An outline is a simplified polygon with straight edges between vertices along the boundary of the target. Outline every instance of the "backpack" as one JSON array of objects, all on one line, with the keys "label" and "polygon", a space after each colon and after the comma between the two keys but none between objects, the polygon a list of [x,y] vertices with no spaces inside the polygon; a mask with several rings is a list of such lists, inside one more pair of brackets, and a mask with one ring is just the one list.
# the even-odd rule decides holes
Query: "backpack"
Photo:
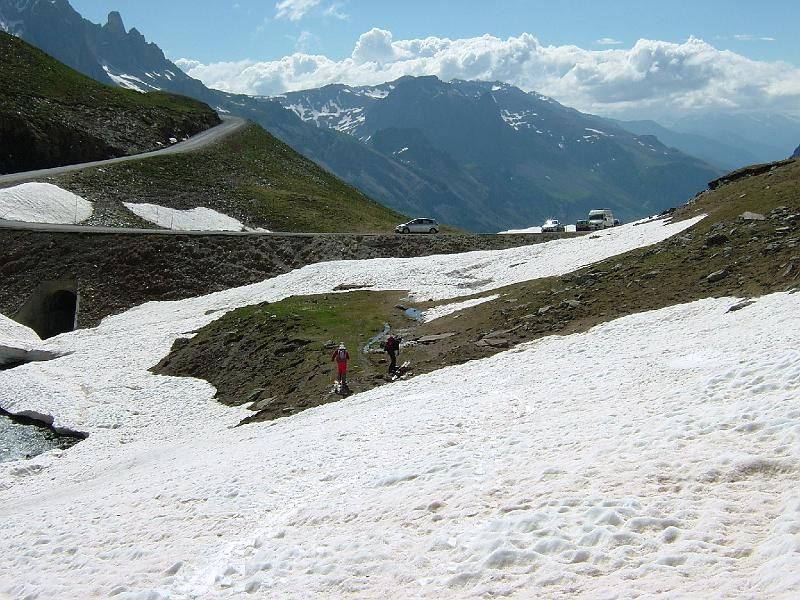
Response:
[{"label": "backpack", "polygon": [[399,340],[393,336],[391,336],[386,340],[385,347],[386,352],[393,352],[397,350],[399,346]]},{"label": "backpack", "polygon": [[339,348],[337,354],[337,361],[339,362],[343,362],[345,361],[347,357],[347,353],[346,349],[342,348]]}]

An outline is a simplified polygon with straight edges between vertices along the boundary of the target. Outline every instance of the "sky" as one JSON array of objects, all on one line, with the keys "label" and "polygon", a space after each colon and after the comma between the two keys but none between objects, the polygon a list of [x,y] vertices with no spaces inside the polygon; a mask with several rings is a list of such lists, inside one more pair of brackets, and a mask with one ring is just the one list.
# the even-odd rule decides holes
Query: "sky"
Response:
[{"label": "sky", "polygon": [[250,411],[216,402],[212,385],[195,378],[158,376],[149,371],[180,337],[186,337],[233,308],[299,295],[328,293],[355,284],[371,289],[408,289],[410,299],[433,299],[445,330],[448,302],[470,294],[494,294],[514,282],[555,275],[674,236],[703,217],[676,223],[656,220],[609,229],[592,235],[504,250],[400,259],[354,260],[315,264],[255,284],[179,301],[151,302],[105,319],[100,325],[37,342],[27,329],[0,315],[0,341],[51,351],[61,357],[0,372],[0,405],[13,412],[53,416],[55,425],[89,434],[71,449],[0,464],[4,551],[0,556],[0,595],[12,597],[229,598],[256,597],[282,598],[651,597],[669,592],[673,597],[794,598],[800,586],[798,462],[800,458],[799,294],[773,294],[732,313],[735,298],[714,298],[616,319],[581,334],[550,336],[489,357],[377,387],[342,400],[272,422],[235,426]]},{"label": "sky", "polygon": [[73,6],[91,21],[104,23],[109,10],[119,10],[127,27],[135,27],[150,41],[157,43],[178,66],[210,87],[238,93],[268,96],[330,84],[375,85],[406,75],[438,75],[442,80],[465,79],[498,80],[552,97],[565,105],[603,116],[626,118],[657,118],[667,125],[687,112],[712,110],[778,113],[800,119],[800,40],[793,29],[800,20],[800,2],[776,0],[755,6],[752,2],[723,0],[647,2],[637,0],[557,2],[513,0],[448,2],[442,1],[295,0],[201,3],[185,0],[154,2],[147,0],[74,0]]},{"label": "sky", "polygon": [[119,10],[127,27],[134,27],[161,47],[171,60],[183,58],[208,63],[245,60],[272,61],[299,51],[322,54],[336,61],[351,55],[360,35],[374,28],[390,31],[396,41],[431,37],[457,39],[478,37],[487,34],[503,39],[529,33],[545,45],[561,46],[574,45],[587,50],[632,47],[639,38],[679,43],[695,36],[722,50],[730,50],[757,60],[782,60],[800,67],[800,47],[795,28],[800,19],[800,5],[792,0],[769,0],[756,7],[752,2],[739,0],[672,0],[668,2],[633,0],[582,0],[563,2],[528,0],[460,1],[436,0],[392,2],[369,0],[296,0],[266,1],[244,0],[214,2],[191,0],[154,1],[150,0],[70,0],[74,8],[90,21],[104,23],[109,10]]}]

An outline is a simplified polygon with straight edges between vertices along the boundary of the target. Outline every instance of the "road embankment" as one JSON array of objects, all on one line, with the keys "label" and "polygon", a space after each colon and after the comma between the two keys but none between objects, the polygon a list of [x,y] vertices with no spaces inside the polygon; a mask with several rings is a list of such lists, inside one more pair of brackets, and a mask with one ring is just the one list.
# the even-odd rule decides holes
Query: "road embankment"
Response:
[{"label": "road embankment", "polygon": [[137,233],[50,232],[0,229],[0,277],[4,281],[0,291],[0,313],[13,317],[41,283],[48,281],[75,281],[79,296],[78,327],[92,327],[107,315],[115,314],[147,301],[176,300],[257,282],[317,262],[339,260],[421,256],[481,250],[496,250],[552,240],[565,234],[467,235],[365,235],[343,234],[193,235],[184,234],[152,235]]}]

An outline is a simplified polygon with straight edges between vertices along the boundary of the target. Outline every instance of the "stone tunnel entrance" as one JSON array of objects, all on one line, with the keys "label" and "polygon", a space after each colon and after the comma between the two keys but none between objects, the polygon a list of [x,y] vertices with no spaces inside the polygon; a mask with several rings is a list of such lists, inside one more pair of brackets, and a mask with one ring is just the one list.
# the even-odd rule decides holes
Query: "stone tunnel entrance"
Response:
[{"label": "stone tunnel entrance", "polygon": [[76,282],[68,280],[47,281],[40,284],[17,314],[15,320],[33,329],[41,339],[46,339],[62,333],[75,330],[77,326],[77,322],[79,303],[79,295]]}]

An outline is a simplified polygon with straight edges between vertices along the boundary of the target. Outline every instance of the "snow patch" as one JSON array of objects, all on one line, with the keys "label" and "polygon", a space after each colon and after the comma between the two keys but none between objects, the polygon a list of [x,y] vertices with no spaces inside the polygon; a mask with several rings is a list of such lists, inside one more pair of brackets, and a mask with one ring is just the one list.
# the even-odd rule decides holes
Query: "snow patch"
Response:
[{"label": "snow patch", "polygon": [[187,210],[174,209],[147,203],[130,203],[124,202],[124,206],[138,216],[150,222],[167,229],[185,231],[241,231],[245,228],[240,221],[209,208],[199,207]]},{"label": "snow patch", "polygon": [[93,204],[73,193],[51,184],[31,182],[0,190],[0,219],[33,223],[76,224],[84,221],[90,218],[93,212]]},{"label": "snow patch", "polygon": [[501,295],[497,294],[493,294],[488,296],[479,298],[471,299],[459,302],[452,302],[447,304],[443,304],[426,310],[421,313],[421,322],[429,322],[442,317],[464,309],[476,306],[480,304],[498,299]]}]

